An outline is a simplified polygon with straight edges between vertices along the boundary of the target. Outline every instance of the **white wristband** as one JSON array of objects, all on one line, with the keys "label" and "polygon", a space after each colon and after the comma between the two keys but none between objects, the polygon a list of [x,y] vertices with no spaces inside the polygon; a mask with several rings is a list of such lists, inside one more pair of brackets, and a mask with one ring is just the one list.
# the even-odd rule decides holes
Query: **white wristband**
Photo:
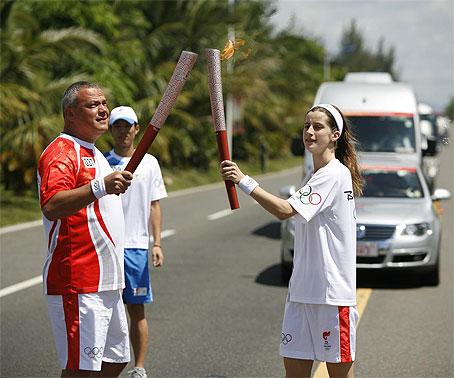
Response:
[{"label": "white wristband", "polygon": [[247,194],[250,195],[255,188],[260,185],[254,180],[254,179],[249,176],[245,175],[239,182],[238,185],[241,190]]},{"label": "white wristband", "polygon": [[98,199],[108,194],[106,190],[105,184],[104,177],[102,177],[95,179],[91,180],[90,184],[91,186],[92,191],[96,198]]}]

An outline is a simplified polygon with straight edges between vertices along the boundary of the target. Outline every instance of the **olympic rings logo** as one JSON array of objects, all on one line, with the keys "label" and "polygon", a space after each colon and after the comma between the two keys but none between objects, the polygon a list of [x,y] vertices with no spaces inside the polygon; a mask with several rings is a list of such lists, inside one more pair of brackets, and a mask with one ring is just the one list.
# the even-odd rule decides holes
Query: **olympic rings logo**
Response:
[{"label": "olympic rings logo", "polygon": [[286,345],[290,342],[292,341],[292,337],[291,334],[287,334],[281,333],[281,340],[282,344]]},{"label": "olympic rings logo", "polygon": [[322,199],[320,195],[320,194],[313,192],[311,186],[307,185],[301,189],[299,193],[300,193],[300,200],[302,204],[307,205],[311,204],[312,205],[318,205],[321,203]]},{"label": "olympic rings logo", "polygon": [[86,347],[84,350],[84,352],[88,357],[93,359],[101,357],[103,352],[103,347],[97,347],[89,348],[91,347]]}]

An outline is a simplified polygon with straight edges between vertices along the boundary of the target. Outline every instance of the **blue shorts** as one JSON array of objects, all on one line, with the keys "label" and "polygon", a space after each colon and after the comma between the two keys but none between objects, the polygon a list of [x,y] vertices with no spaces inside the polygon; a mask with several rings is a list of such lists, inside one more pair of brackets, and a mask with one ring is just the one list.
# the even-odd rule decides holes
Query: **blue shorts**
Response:
[{"label": "blue shorts", "polygon": [[127,304],[140,304],[149,303],[153,301],[152,291],[148,266],[148,255],[149,253],[147,249],[125,249],[124,252],[125,287],[123,294],[123,301]]}]

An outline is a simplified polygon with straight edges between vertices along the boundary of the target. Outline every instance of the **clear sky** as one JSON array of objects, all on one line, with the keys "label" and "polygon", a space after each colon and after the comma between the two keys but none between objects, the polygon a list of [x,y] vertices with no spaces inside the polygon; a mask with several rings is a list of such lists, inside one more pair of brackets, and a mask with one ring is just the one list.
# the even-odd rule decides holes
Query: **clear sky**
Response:
[{"label": "clear sky", "polygon": [[368,48],[376,51],[379,39],[383,37],[385,41],[385,52],[392,45],[395,49],[395,64],[400,80],[411,84],[416,91],[419,101],[429,104],[437,111],[442,111],[454,94],[454,0],[426,0],[422,1],[408,0],[361,0],[353,1],[341,0],[335,1],[329,0],[276,0],[278,11],[271,21],[279,27],[285,27],[293,20],[295,29],[301,31],[306,35],[317,38],[327,49],[332,56],[338,53],[343,30],[349,26],[352,19],[356,19],[356,24]]}]

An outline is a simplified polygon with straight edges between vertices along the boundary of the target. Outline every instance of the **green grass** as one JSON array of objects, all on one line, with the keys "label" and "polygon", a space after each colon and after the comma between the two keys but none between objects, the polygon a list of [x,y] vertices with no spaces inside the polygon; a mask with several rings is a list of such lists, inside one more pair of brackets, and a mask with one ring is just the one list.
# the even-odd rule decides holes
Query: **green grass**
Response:
[{"label": "green grass", "polygon": [[[6,191],[0,184],[0,227],[41,219],[41,214],[37,197],[30,192],[20,196],[11,191]],[[178,190],[217,182],[221,182],[218,164],[207,170],[185,169],[173,170],[164,168],[163,173],[166,183],[166,187],[169,192]],[[302,158],[293,156],[268,161],[266,172],[273,172],[300,165],[302,164]],[[246,173],[250,175],[262,174],[261,168],[258,162],[239,162],[240,168]]]},{"label": "green grass", "polygon": [[19,196],[12,191],[8,191],[4,190],[3,186],[0,186],[0,228],[9,225],[41,219],[41,214],[37,196],[35,198],[32,193],[27,193],[23,195]]}]

